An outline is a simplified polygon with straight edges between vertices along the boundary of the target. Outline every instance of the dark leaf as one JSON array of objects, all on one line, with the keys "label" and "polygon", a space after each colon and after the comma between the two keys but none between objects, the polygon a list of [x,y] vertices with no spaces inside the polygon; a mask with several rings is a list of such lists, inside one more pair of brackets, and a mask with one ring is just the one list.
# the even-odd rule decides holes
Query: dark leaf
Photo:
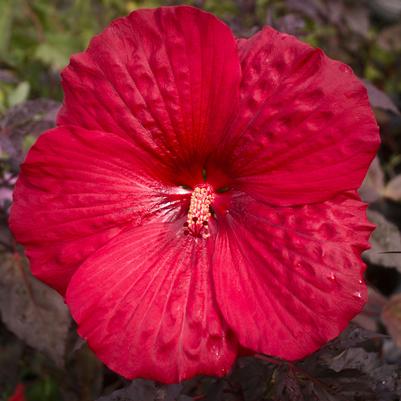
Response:
[{"label": "dark leaf", "polygon": [[282,32],[290,34],[297,36],[302,32],[305,26],[305,21],[301,18],[295,14],[288,14],[284,16],[273,21],[273,24],[276,29]]},{"label": "dark leaf", "polygon": [[314,383],[311,390],[311,395],[315,395],[317,400],[338,401],[373,401],[377,400],[377,396],[370,386],[370,377],[357,370],[348,369],[338,372],[329,369],[322,371],[320,378],[320,382]]},{"label": "dark leaf", "polygon": [[305,399],[302,391],[300,378],[296,376],[296,372],[290,365],[284,365],[276,369],[275,374],[275,399],[278,401],[304,401]]},{"label": "dark leaf", "polygon": [[325,6],[323,14],[326,20],[330,21],[332,24],[336,25],[340,28],[342,25],[342,19],[345,14],[349,12],[349,8],[346,8],[346,7],[345,3],[341,0],[334,0],[327,2],[323,2],[324,6]]},{"label": "dark leaf", "polygon": [[22,342],[17,339],[9,332],[8,332],[0,321],[0,393],[8,392],[15,387],[18,381],[18,370],[24,346]]},{"label": "dark leaf", "polygon": [[[8,227],[8,215],[6,211],[9,205],[6,201],[5,203],[0,203],[0,256],[2,251],[14,251],[14,239]],[[0,188],[0,193],[4,188]]]},{"label": "dark leaf", "polygon": [[384,190],[384,196],[396,202],[401,202],[401,175],[397,175],[397,176],[391,179],[388,183]]},{"label": "dark leaf", "polygon": [[[271,400],[278,401],[308,401],[312,400],[321,401],[372,401],[376,399],[373,391],[370,387],[370,378],[366,375],[356,370],[348,369],[340,372],[336,372],[330,369],[320,366],[313,376],[305,371],[292,369],[286,370],[278,369],[276,380],[275,395]],[[363,398],[358,397],[363,396]]]},{"label": "dark leaf", "polygon": [[107,396],[100,397],[97,401],[190,401],[192,398],[180,394],[182,388],[182,384],[163,385],[159,385],[152,381],[142,379],[138,379],[133,381],[125,388],[118,390]]},{"label": "dark leaf", "polygon": [[13,170],[17,171],[20,163],[21,163],[28,148],[39,134],[48,129],[54,127],[56,115],[60,106],[58,102],[45,99],[39,99],[35,100],[27,101],[8,110],[4,117],[0,119],[0,152],[4,159],[4,155],[9,156],[11,166]]},{"label": "dark leaf", "polygon": [[367,37],[369,29],[369,12],[368,8],[366,8],[364,4],[358,3],[360,4],[355,4],[351,7],[347,7],[347,8],[343,14],[346,22],[350,30],[364,37]]},{"label": "dark leaf", "polygon": [[368,92],[369,99],[372,107],[381,109],[392,112],[399,115],[400,113],[397,107],[389,96],[367,80],[362,80]]},{"label": "dark leaf", "polygon": [[63,365],[67,337],[70,318],[67,308],[59,294],[34,278],[26,268],[26,264],[19,255],[8,254],[4,253],[0,255],[2,261],[0,279],[0,310],[1,318],[9,330],[30,346],[44,353],[49,357],[59,366]]},{"label": "dark leaf", "polygon": [[353,320],[357,325],[367,330],[378,332],[380,329],[381,320],[381,316],[382,310],[387,301],[386,297],[376,290],[370,287],[368,289],[368,301],[365,306],[362,312],[357,315]]},{"label": "dark leaf", "polygon": [[401,253],[383,253],[387,252],[401,251],[401,236],[397,226],[389,222],[384,216],[377,212],[372,210],[367,211],[368,218],[372,223],[376,224],[376,228],[372,234],[370,240],[372,248],[364,252],[363,256],[371,263],[377,265],[396,268],[401,272]]},{"label": "dark leaf", "polygon": [[377,12],[377,14],[386,19],[390,21],[397,21],[401,15],[401,2],[397,0],[370,0],[369,3],[373,10]]},{"label": "dark leaf", "polygon": [[269,383],[273,380],[274,366],[259,359],[251,358],[242,358],[238,360],[236,368],[232,374],[233,381],[240,383],[240,392],[244,401],[259,401],[263,399],[265,394],[269,391]]},{"label": "dark leaf", "polygon": [[[361,328],[352,323],[337,337],[337,338],[330,342],[324,347],[313,355],[316,356],[319,358],[323,355],[329,354],[333,356],[344,350],[355,347],[362,347],[366,344],[370,342],[378,340],[383,338],[383,335],[372,331]],[[307,358],[307,360],[313,359],[314,356]]]},{"label": "dark leaf", "polygon": [[381,193],[384,187],[384,173],[381,167],[378,157],[375,157],[370,166],[367,174],[359,190],[359,193],[363,201],[370,203],[377,201],[381,197]]},{"label": "dark leaf", "polygon": [[381,343],[380,335],[351,325],[348,329],[336,339],[311,356],[300,362],[296,363],[281,361],[276,359],[273,365],[274,372],[271,382],[272,387],[267,399],[273,401],[371,401],[398,400],[400,385],[400,375],[399,368],[395,365],[389,365],[383,361],[379,352],[382,347],[377,347],[377,339]]},{"label": "dark leaf", "polygon": [[326,12],[326,8],[322,2],[318,0],[285,0],[286,5],[289,10],[298,12],[316,21],[320,21],[322,15],[324,16]]},{"label": "dark leaf", "polygon": [[[339,354],[326,364],[337,373],[341,372],[346,373],[348,378],[352,377],[347,370],[351,369],[357,378],[354,382],[350,381],[350,386],[354,385],[358,382],[365,382],[364,385],[358,388],[360,398],[363,394],[363,400],[371,399],[375,401],[377,394],[384,398],[384,395],[390,396],[395,394],[397,384],[399,381],[399,370],[396,366],[383,363],[378,353],[374,352],[368,352],[362,348],[353,348],[344,351]],[[363,393],[364,388],[369,391]]]},{"label": "dark leaf", "polygon": [[386,326],[388,331],[393,338],[397,346],[401,348],[401,294],[396,294],[389,300],[383,309],[382,315],[382,319]]},{"label": "dark leaf", "polygon": [[382,399],[377,397],[391,396],[395,394],[400,383],[400,370],[398,366],[388,364],[382,359],[380,341],[382,335],[350,325],[341,335],[319,351],[301,363],[305,370],[320,381],[328,385],[330,393],[338,396],[340,400],[349,401],[364,401]]},{"label": "dark leaf", "polygon": [[377,354],[373,353],[368,353],[362,348],[354,347],[356,348],[352,348],[346,349],[337,355],[333,358],[330,357],[325,361],[328,367],[338,373],[339,372],[345,369],[349,369],[364,370],[368,371],[372,369],[377,366],[377,362],[378,358]]},{"label": "dark leaf", "polygon": [[69,401],[92,401],[101,393],[102,385],[102,381],[103,365],[86,344],[78,350],[74,352],[73,357],[68,360],[66,364],[66,370],[69,374],[63,374],[59,388],[64,400]]},{"label": "dark leaf", "polygon": [[205,401],[221,401],[224,393],[225,382],[222,380],[217,380],[209,386],[207,390],[207,395],[206,393]]},{"label": "dark leaf", "polygon": [[401,24],[399,23],[386,28],[379,32],[377,40],[378,44],[384,49],[388,51],[397,51],[401,50],[401,42],[399,39],[401,36]]},{"label": "dark leaf", "polygon": [[360,328],[351,323],[348,328],[337,338],[309,357],[300,362],[289,362],[268,356],[260,355],[256,358],[241,358],[227,381],[239,384],[240,388],[237,392],[238,397],[234,400],[256,401],[376,401],[392,400],[391,396],[397,395],[401,384],[397,365],[388,365],[381,357],[382,342],[386,336]]}]

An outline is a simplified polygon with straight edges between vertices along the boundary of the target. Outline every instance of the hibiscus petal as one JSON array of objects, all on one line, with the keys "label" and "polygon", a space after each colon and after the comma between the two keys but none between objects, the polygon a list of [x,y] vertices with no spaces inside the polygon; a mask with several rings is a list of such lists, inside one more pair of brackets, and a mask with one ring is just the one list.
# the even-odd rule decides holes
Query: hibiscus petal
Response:
[{"label": "hibiscus petal", "polygon": [[377,149],[379,142],[378,128],[370,108],[366,90],[348,66],[330,59],[320,49],[315,49],[291,36],[267,28],[248,39],[239,42],[239,52],[242,65],[243,79],[241,86],[240,110],[231,128],[231,133],[226,146],[232,153],[233,175],[238,176],[237,186],[258,198],[274,204],[286,206],[327,200],[336,193],[346,190],[353,190],[358,188]]},{"label": "hibiscus petal", "polygon": [[213,266],[213,273],[216,289],[216,298],[224,318],[236,335],[242,347],[290,360],[299,359],[314,351],[341,332],[352,318],[362,309],[367,297],[366,286],[363,281],[363,273],[365,266],[360,257],[361,252],[369,247],[367,240],[372,229],[365,216],[365,206],[354,193],[344,193],[325,203],[294,207],[271,207],[257,202],[245,195],[235,197],[226,218],[219,221],[219,232],[216,239]]},{"label": "hibiscus petal", "polygon": [[78,331],[101,360],[114,371],[127,378],[143,377],[168,383],[178,382],[198,374],[223,376],[231,366],[236,356],[236,344],[227,331],[217,311],[211,286],[209,258],[206,241],[182,235],[182,221],[174,223],[154,223],[134,228],[119,235],[88,259],[73,277],[68,288],[66,299],[72,314],[78,325]]},{"label": "hibiscus petal", "polygon": [[[135,11],[127,17],[115,20],[106,30],[92,40],[87,50],[72,57],[70,65],[62,72],[65,97],[64,106],[58,117],[58,124],[75,124],[91,129],[100,129],[133,139],[138,148],[172,161],[173,165],[185,170],[193,165],[196,158],[203,163],[208,153],[219,140],[238,101],[240,78],[240,67],[235,40],[229,28],[212,15],[192,7],[182,6]],[[195,185],[201,177],[201,168],[197,168],[199,177],[195,177]],[[179,172],[174,168],[175,178]]]},{"label": "hibiscus petal", "polygon": [[128,224],[139,224],[153,213],[160,217],[160,213],[171,213],[175,203],[171,200],[166,205],[170,210],[162,210],[161,202],[167,199],[162,187],[151,178],[146,169],[141,169],[143,163],[139,162],[135,147],[128,141],[110,133],[104,133],[76,127],[61,127],[44,133],[32,148],[22,166],[14,193],[14,199],[10,219],[11,228],[17,240],[25,246],[34,275],[63,293],[72,274],[85,258],[118,233]]}]

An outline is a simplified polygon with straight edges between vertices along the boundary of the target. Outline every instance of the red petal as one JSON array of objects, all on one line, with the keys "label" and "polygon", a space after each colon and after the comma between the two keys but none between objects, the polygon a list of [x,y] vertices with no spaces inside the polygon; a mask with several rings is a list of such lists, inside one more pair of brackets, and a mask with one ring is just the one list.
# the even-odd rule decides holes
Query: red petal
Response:
[{"label": "red petal", "polygon": [[128,141],[113,134],[90,131],[76,127],[62,127],[50,131],[42,135],[30,151],[22,168],[14,193],[14,201],[11,212],[10,222],[11,228],[18,241],[26,246],[27,254],[30,258],[33,272],[36,276],[61,292],[65,289],[72,274],[85,258],[122,230],[124,226],[141,222],[160,211],[163,189],[150,178],[146,170],[141,169],[143,163],[138,161],[135,147]]},{"label": "red petal", "polygon": [[344,193],[324,203],[304,206],[274,208],[264,205],[244,196],[234,199],[225,223],[220,224],[219,233],[216,239],[213,268],[217,300],[224,318],[236,335],[242,347],[289,360],[301,358],[314,351],[341,332],[352,318],[360,311],[366,301],[367,293],[363,278],[365,266],[360,257],[361,252],[369,247],[367,241],[372,228],[365,215],[365,206],[354,193]]},{"label": "red petal", "polygon": [[348,66],[330,59],[320,49],[315,49],[291,36],[267,28],[245,41],[239,41],[239,51],[242,64],[243,79],[241,89],[240,110],[232,126],[229,147],[233,149],[232,160],[234,175],[239,176],[238,184],[240,188],[265,201],[279,205],[296,205],[330,199],[335,193],[358,188],[377,149],[379,142],[378,128],[370,108],[366,90]]},{"label": "red petal", "polygon": [[194,154],[204,159],[224,133],[224,129],[238,101],[240,77],[240,67],[235,40],[229,28],[213,16],[195,8],[183,6],[141,10],[134,12],[127,17],[115,20],[105,31],[93,39],[86,51],[72,57],[70,65],[63,71],[63,85],[65,93],[65,103],[58,119],[58,124],[75,124],[87,128],[113,132],[122,136],[133,138],[137,146],[149,152],[174,160],[193,163]]},{"label": "red petal", "polygon": [[217,310],[211,288],[209,258],[205,241],[182,235],[182,221],[178,223],[154,223],[135,228],[118,236],[92,256],[74,275],[67,291],[67,303],[79,326],[78,331],[101,360],[113,370],[127,378],[141,377],[168,383],[178,382],[198,374],[223,376],[231,366],[236,356],[236,345],[228,334]]}]

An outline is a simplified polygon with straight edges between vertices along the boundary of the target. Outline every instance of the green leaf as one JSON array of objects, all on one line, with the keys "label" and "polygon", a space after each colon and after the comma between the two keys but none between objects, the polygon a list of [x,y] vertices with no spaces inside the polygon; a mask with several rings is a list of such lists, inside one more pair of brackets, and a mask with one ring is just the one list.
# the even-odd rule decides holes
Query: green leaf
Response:
[{"label": "green leaf", "polygon": [[51,377],[45,377],[44,379],[29,386],[26,392],[28,401],[60,401],[60,396],[55,380]]},{"label": "green leaf", "polygon": [[0,58],[3,58],[8,49],[11,35],[12,20],[13,14],[13,10],[15,5],[15,1],[11,0],[0,0]]},{"label": "green leaf", "polygon": [[43,64],[48,65],[54,69],[58,70],[64,67],[68,62],[68,55],[64,52],[62,48],[57,47],[49,43],[41,43],[36,49],[34,57],[38,60],[42,62]]},{"label": "green leaf", "polygon": [[27,100],[30,90],[30,84],[26,81],[22,81],[24,82],[19,83],[16,88],[12,91],[8,97],[8,103],[10,107],[16,106],[18,104],[22,103]]}]

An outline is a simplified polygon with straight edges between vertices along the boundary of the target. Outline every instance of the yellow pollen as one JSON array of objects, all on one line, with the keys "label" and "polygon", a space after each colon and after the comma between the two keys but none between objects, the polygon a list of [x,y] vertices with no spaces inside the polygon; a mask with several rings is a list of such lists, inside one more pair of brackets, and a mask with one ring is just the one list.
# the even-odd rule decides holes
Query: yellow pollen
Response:
[{"label": "yellow pollen", "polygon": [[206,184],[196,186],[191,195],[190,205],[186,223],[184,224],[185,228],[184,233],[193,235],[195,237],[208,238],[210,235],[208,227],[208,221],[211,216],[210,210],[210,206],[215,197],[214,193],[210,185]]}]

